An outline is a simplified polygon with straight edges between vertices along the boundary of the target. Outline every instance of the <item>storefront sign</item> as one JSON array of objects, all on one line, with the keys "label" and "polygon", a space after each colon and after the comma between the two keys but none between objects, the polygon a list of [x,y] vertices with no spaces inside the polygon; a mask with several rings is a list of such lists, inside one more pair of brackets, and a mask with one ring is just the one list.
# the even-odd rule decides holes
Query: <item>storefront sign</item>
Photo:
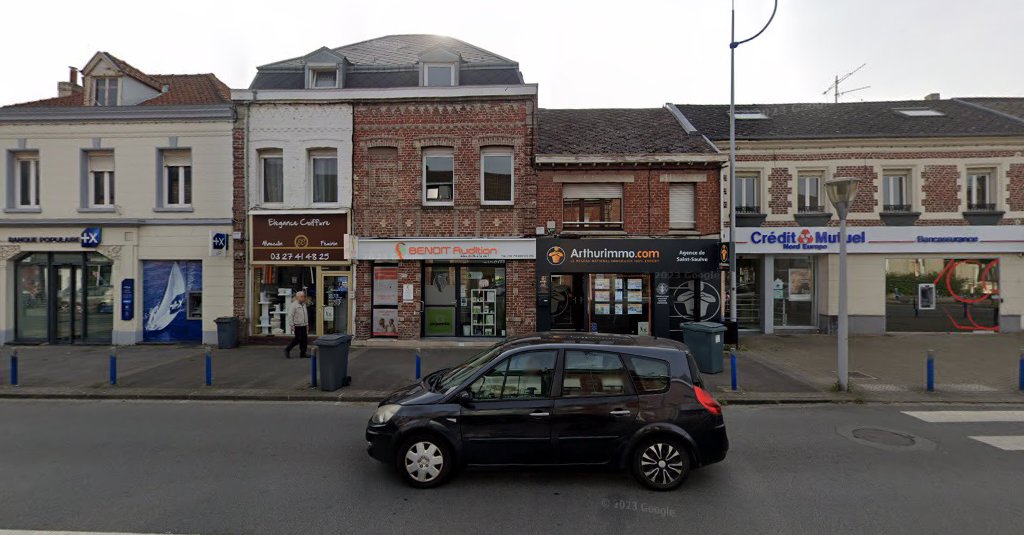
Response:
[{"label": "storefront sign", "polygon": [[88,227],[81,233],[80,238],[81,246],[85,248],[96,248],[101,244],[102,230],[100,227]]},{"label": "storefront sign", "polygon": [[254,215],[252,219],[252,260],[256,262],[272,261],[306,263],[340,262],[346,260],[344,247],[348,230],[346,214],[296,214],[292,215]]},{"label": "storefront sign", "polygon": [[122,281],[121,290],[121,321],[131,321],[134,317],[134,290],[135,288],[134,279],[127,278]]},{"label": "storefront sign", "polygon": [[210,247],[209,256],[214,257],[222,257],[227,255],[229,245],[228,235],[227,233],[211,231],[210,234]]},{"label": "storefront sign", "polygon": [[498,238],[488,239],[466,238],[432,239],[409,238],[403,239],[384,239],[360,238],[357,244],[356,258],[362,260],[443,260],[466,259],[491,260],[514,259],[533,259],[535,254],[535,240],[530,238]]},{"label": "storefront sign", "polygon": [[[849,227],[847,235],[847,246],[850,253],[896,253],[963,252],[967,253],[990,252],[1024,252],[1024,236],[1019,229],[1012,226],[912,226],[908,227]],[[766,228],[738,228],[736,236],[738,254],[766,253],[777,254],[839,253],[839,230],[835,227]]]},{"label": "storefront sign", "polygon": [[715,271],[719,268],[720,243],[716,240],[660,239],[574,239],[542,238],[537,240],[537,272],[542,273],[577,272],[638,273],[660,272],[674,273]]}]

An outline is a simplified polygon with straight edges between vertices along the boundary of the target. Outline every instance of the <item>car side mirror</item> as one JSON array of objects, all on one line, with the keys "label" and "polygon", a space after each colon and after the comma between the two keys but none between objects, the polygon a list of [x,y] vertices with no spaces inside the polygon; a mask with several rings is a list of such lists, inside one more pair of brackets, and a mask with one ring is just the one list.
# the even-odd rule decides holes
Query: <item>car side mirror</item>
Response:
[{"label": "car side mirror", "polygon": [[460,405],[467,406],[472,402],[472,397],[468,391],[464,390],[457,394],[455,399]]}]

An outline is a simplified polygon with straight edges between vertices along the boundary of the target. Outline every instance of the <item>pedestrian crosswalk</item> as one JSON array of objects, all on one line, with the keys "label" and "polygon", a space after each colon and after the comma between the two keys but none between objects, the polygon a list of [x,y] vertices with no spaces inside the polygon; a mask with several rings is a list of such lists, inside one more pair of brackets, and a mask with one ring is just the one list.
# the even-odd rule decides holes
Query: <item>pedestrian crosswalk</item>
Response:
[{"label": "pedestrian crosswalk", "polygon": [[[937,410],[935,411],[901,411],[906,415],[928,423],[949,424],[1024,423],[1024,410]],[[1005,451],[1024,451],[1024,435],[970,435],[968,438]]]}]

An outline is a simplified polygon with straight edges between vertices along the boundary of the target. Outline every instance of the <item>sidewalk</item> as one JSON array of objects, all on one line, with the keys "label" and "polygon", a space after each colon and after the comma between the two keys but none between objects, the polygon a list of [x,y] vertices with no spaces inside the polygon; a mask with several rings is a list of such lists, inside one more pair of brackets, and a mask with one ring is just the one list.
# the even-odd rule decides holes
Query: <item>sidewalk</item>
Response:
[{"label": "sidewalk", "polygon": [[[311,388],[311,360],[283,358],[282,347],[253,345],[230,350],[212,350],[213,386],[205,386],[205,348],[199,346],[141,345],[117,348],[117,386],[109,385],[108,348],[95,346],[7,346],[0,348],[4,370],[0,398],[224,399],[346,401],[378,401],[389,392],[415,381],[415,349],[406,347],[359,346],[351,349],[349,370],[352,384],[333,393]],[[1024,402],[1024,396],[1017,389],[1019,348],[1024,345],[1024,334],[973,335],[907,334],[850,338],[851,393],[835,392],[835,337],[822,335],[743,336],[737,356],[738,390],[732,391],[728,355],[723,374],[703,374],[707,385],[721,401],[729,403],[879,402],[922,401],[951,402]],[[456,364],[483,350],[479,347],[431,347],[421,348],[422,374]],[[925,356],[928,348],[936,350],[936,392],[925,391]],[[19,386],[9,386],[9,355],[16,349],[19,355]]]}]

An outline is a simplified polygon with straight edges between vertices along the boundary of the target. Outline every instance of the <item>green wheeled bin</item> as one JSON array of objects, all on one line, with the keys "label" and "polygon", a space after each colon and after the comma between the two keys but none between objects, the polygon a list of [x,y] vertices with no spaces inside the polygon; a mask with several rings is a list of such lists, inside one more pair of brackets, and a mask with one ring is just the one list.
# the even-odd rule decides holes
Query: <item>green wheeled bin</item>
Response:
[{"label": "green wheeled bin", "polygon": [[713,322],[690,322],[683,324],[684,342],[689,348],[695,359],[701,372],[714,374],[723,372],[723,346],[725,334],[727,330],[726,326]]}]

